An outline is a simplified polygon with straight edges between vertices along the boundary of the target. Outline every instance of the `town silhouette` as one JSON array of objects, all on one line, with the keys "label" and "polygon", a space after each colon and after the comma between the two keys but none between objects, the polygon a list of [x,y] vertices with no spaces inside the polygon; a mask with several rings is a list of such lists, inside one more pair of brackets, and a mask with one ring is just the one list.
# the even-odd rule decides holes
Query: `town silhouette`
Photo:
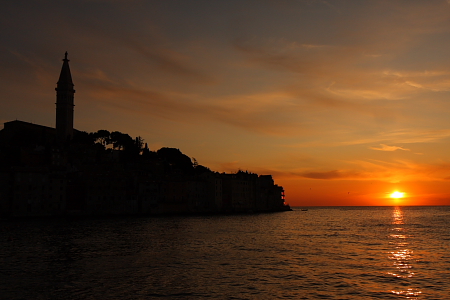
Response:
[{"label": "town silhouette", "polygon": [[176,148],[163,148],[152,152],[141,137],[132,137],[125,133],[103,129],[90,133],[74,129],[74,96],[75,92],[69,65],[69,59],[66,51],[56,89],[56,128],[49,127],[18,120],[6,122],[0,133],[0,217],[94,216],[113,215],[141,215],[270,212],[290,210],[284,199],[284,191],[282,187],[275,184],[271,175],[259,175],[251,172],[219,173],[199,164]]}]

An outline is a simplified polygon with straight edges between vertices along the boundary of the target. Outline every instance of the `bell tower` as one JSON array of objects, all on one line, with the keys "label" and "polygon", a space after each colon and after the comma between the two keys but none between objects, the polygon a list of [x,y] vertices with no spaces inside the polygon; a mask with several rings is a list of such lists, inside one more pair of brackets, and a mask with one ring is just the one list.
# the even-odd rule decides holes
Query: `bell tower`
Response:
[{"label": "bell tower", "polygon": [[56,128],[57,136],[58,140],[63,141],[70,140],[73,136],[74,105],[74,94],[75,92],[70,70],[69,65],[69,61],[67,58],[68,53],[66,51],[64,60],[63,58],[63,63],[59,79],[57,83],[56,92]]}]

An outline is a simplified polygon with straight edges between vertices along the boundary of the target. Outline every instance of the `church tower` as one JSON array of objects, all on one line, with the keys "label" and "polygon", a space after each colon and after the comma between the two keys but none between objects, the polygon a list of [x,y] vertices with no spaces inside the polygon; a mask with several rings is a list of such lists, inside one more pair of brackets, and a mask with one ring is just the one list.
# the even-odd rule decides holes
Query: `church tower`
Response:
[{"label": "church tower", "polygon": [[70,70],[69,65],[69,61],[67,58],[68,53],[66,51],[64,60],[63,58],[63,63],[59,79],[57,83],[56,92],[56,129],[58,140],[65,141],[72,138],[73,134],[74,106],[74,94],[75,92]]}]

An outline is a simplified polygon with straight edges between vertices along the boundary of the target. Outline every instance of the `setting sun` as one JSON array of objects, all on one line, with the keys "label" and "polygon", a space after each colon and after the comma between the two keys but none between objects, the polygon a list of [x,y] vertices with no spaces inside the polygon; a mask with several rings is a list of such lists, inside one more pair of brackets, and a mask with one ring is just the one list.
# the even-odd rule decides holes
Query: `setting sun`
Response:
[{"label": "setting sun", "polygon": [[402,198],[404,197],[405,193],[396,191],[389,195],[391,198],[393,198],[397,199]]}]

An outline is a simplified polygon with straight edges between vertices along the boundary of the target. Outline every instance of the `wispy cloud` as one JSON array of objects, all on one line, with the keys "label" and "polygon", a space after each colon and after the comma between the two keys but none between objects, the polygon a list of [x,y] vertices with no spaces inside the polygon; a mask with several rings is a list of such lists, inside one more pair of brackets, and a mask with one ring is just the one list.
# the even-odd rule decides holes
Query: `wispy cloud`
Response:
[{"label": "wispy cloud", "polygon": [[369,178],[376,180],[391,182],[412,181],[431,181],[435,180],[440,181],[445,179],[450,173],[450,162],[446,161],[438,161],[427,163],[421,163],[409,160],[404,160],[384,161],[372,159],[365,160],[353,161],[357,169],[361,169],[364,174]]},{"label": "wispy cloud", "polygon": [[402,147],[396,146],[389,146],[384,144],[380,144],[381,147],[371,147],[369,148],[373,150],[384,151],[395,151],[397,150],[410,151],[410,149],[407,149]]},{"label": "wispy cloud", "polygon": [[324,179],[328,180],[333,179],[354,179],[356,178],[361,179],[361,177],[364,177],[361,173],[353,171],[347,171],[331,170],[333,171],[313,172],[308,172],[300,173],[299,176],[301,177],[313,179]]},{"label": "wispy cloud", "polygon": [[[287,118],[292,112],[292,107],[286,99],[287,95],[272,93],[261,93],[253,95],[238,95],[230,97],[220,97],[212,101],[196,94],[183,94],[163,89],[143,89],[128,82],[110,77],[99,71],[81,74],[81,82],[89,88],[91,97],[104,106],[115,107],[121,110],[126,110],[136,113],[172,120],[178,122],[185,122],[194,123],[202,121],[219,122],[242,129],[263,134],[285,136],[294,130],[299,131],[298,127],[292,127],[293,122],[297,123],[300,121]],[[280,114],[285,114],[286,118],[278,118]]]},{"label": "wispy cloud", "polygon": [[351,162],[354,166],[346,169],[324,170],[301,170],[281,171],[276,169],[270,170],[280,178],[288,179],[297,178],[315,179],[320,180],[373,180],[394,183],[412,181],[442,181],[449,180],[450,176],[450,162],[420,163],[405,160],[385,161],[369,159],[364,161],[363,160]]}]

